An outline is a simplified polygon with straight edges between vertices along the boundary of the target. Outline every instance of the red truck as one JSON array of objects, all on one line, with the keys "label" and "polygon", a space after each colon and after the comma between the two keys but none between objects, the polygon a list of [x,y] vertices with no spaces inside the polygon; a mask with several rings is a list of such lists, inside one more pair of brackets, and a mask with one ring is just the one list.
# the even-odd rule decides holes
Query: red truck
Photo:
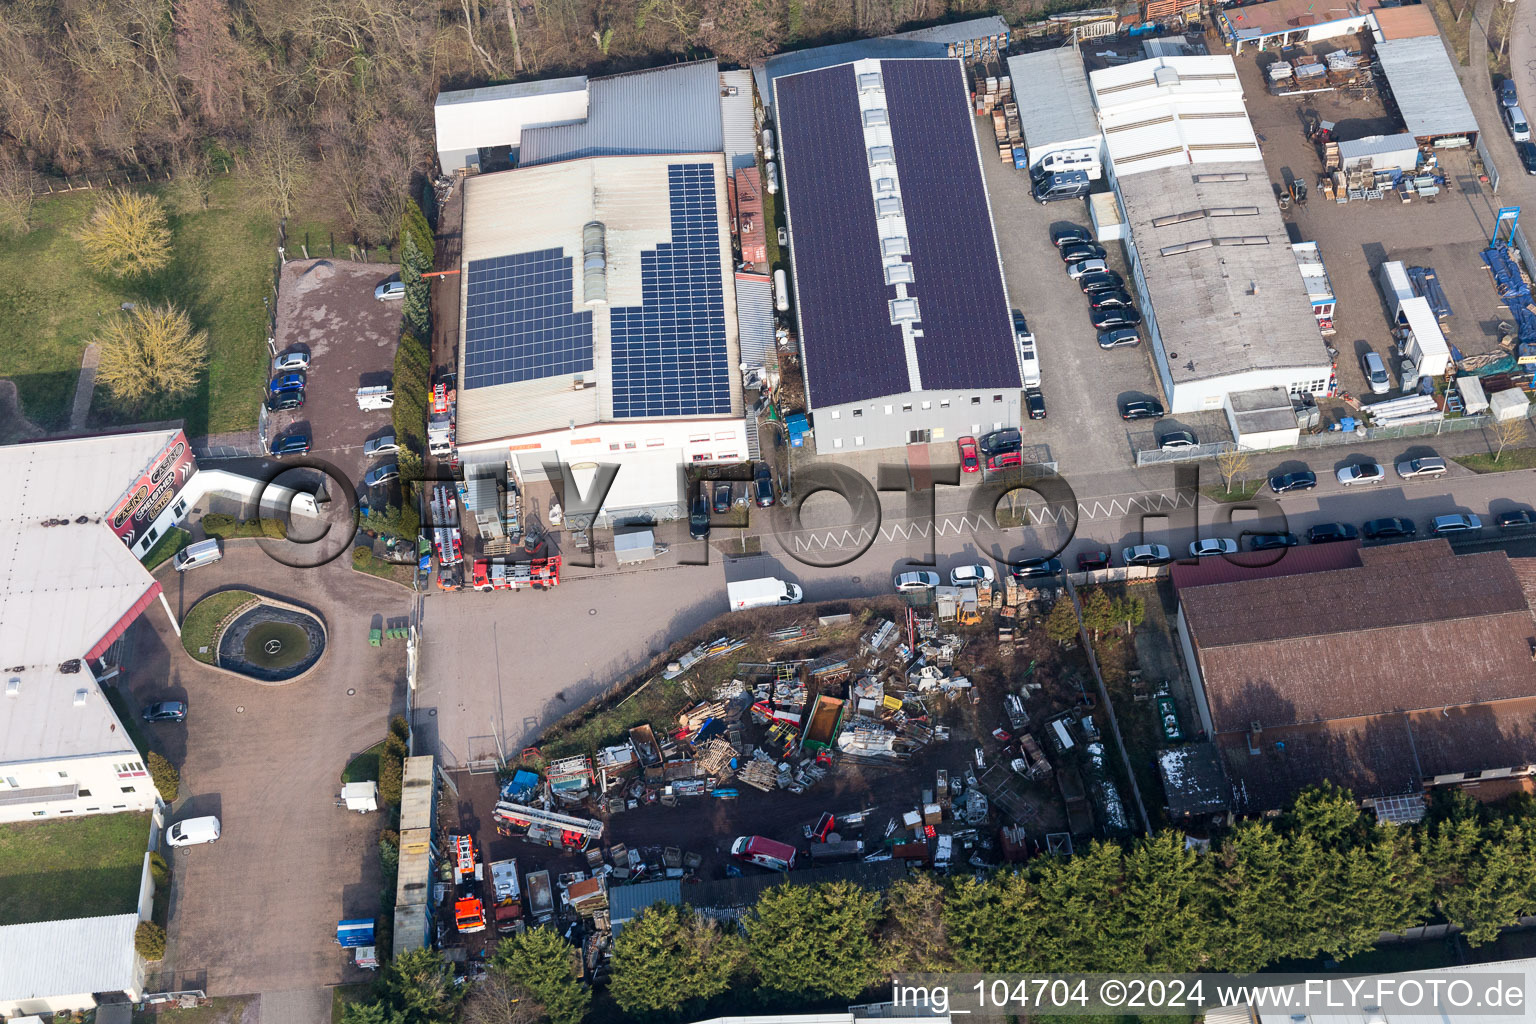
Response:
[{"label": "red truck", "polygon": [[786,872],[793,868],[796,855],[794,846],[756,835],[739,837],[733,843],[731,849],[732,856],[738,859],[767,869]]},{"label": "red truck", "polygon": [[472,566],[471,585],[477,590],[484,592],[507,589],[539,588],[543,589],[558,586],[561,560],[557,555],[546,558],[534,559],[528,562],[503,563],[486,560],[475,561]]}]

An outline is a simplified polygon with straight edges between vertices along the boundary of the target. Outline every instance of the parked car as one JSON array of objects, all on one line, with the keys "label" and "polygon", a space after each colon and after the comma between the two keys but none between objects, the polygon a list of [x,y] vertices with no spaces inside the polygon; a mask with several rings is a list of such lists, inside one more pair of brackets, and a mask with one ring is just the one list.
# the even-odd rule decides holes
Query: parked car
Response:
[{"label": "parked car", "polygon": [[288,391],[269,396],[266,404],[268,411],[286,411],[301,408],[304,404],[304,392],[302,388],[296,391]]},{"label": "parked car", "polygon": [[1022,456],[1020,451],[1016,450],[997,452],[987,457],[985,465],[988,471],[994,471],[1022,465]]},{"label": "parked car", "polygon": [[1141,315],[1136,309],[1127,307],[1092,310],[1090,317],[1090,321],[1095,328],[1101,331],[1135,326],[1141,322]]},{"label": "parked car", "polygon": [[1498,514],[1495,521],[1497,526],[1502,529],[1518,529],[1536,526],[1536,511],[1529,509],[1518,509]]},{"label": "parked car", "polygon": [[758,507],[771,507],[775,500],[775,495],[771,469],[767,463],[759,463],[756,468],[754,476],[755,500]]},{"label": "parked car", "polygon": [[1316,486],[1317,482],[1316,475],[1308,470],[1274,475],[1269,478],[1270,489],[1276,494],[1282,494],[1294,491],[1310,490]]},{"label": "parked car", "polygon": [[1089,274],[1106,272],[1108,268],[1104,259],[1087,259],[1077,263],[1068,264],[1066,269],[1069,277],[1075,280]]},{"label": "parked car", "polygon": [[1076,279],[1080,288],[1085,294],[1096,291],[1124,289],[1124,282],[1119,272],[1107,271],[1087,273]]},{"label": "parked car", "polygon": [[1124,402],[1121,406],[1120,413],[1123,420],[1130,421],[1145,419],[1159,419],[1165,415],[1165,410],[1158,400],[1150,399],[1146,400],[1132,400]]},{"label": "parked car", "polygon": [[982,563],[957,567],[950,572],[950,585],[957,587],[970,587],[989,586],[995,581],[995,572],[991,566]]},{"label": "parked car", "polygon": [[1026,561],[1010,568],[1010,576],[1017,581],[1023,581],[1042,578],[1055,577],[1061,572],[1062,564],[1059,559],[1052,558],[1048,559],[1035,559]]},{"label": "parked car", "polygon": [[310,354],[302,351],[289,351],[278,356],[274,362],[274,370],[278,373],[284,373],[294,371],[307,371],[310,366]]},{"label": "parked car", "polygon": [[185,702],[177,701],[164,701],[151,704],[144,708],[142,714],[143,720],[149,722],[173,722],[180,723],[184,722],[187,714],[188,706]]},{"label": "parked car", "polygon": [[1104,350],[1111,350],[1118,347],[1128,347],[1138,345],[1140,338],[1138,330],[1132,326],[1099,332],[1097,338],[1099,347]]},{"label": "parked car", "polygon": [[1123,308],[1133,306],[1133,300],[1129,293],[1122,289],[1089,292],[1087,295],[1091,309]]},{"label": "parked car", "polygon": [[1475,514],[1447,514],[1434,517],[1430,524],[1430,534],[1437,536],[1481,531],[1482,527],[1482,520]]},{"label": "parked car", "polygon": [[396,437],[392,432],[366,441],[363,450],[366,457],[372,457],[381,455],[398,454],[399,448]]},{"label": "parked car", "polygon": [[957,445],[959,453],[961,467],[964,473],[980,472],[981,466],[976,439],[970,435],[958,439]]},{"label": "parked car", "polygon": [[1527,142],[1515,143],[1516,152],[1522,166],[1527,174],[1536,175],[1536,142]]},{"label": "parked car", "polygon": [[1260,534],[1248,535],[1249,551],[1264,551],[1279,550],[1297,546],[1300,539],[1294,534],[1288,533]]},{"label": "parked car", "polygon": [[374,295],[376,300],[385,301],[402,299],[405,292],[403,281],[391,280],[378,285],[375,290]]},{"label": "parked car", "polygon": [[1447,464],[1443,458],[1435,457],[1424,457],[1401,461],[1396,464],[1396,471],[1401,479],[1411,479],[1419,477],[1443,475],[1447,470]]},{"label": "parked car", "polygon": [[1196,436],[1193,432],[1186,430],[1174,430],[1165,433],[1158,438],[1159,448],[1163,451],[1175,451],[1189,449],[1198,447],[1198,441]]},{"label": "parked car", "polygon": [[171,826],[166,832],[166,842],[173,847],[182,847],[215,842],[220,837],[221,829],[219,819],[213,815],[195,818],[186,819]]},{"label": "parked car", "polygon": [[1017,309],[1012,309],[1011,313],[1013,328],[1015,333],[1021,341],[1034,338],[1028,328],[1026,319],[1021,311]]},{"label": "parked car", "polygon": [[1343,523],[1325,523],[1313,526],[1308,531],[1308,542],[1314,544],[1323,544],[1358,539],[1360,533],[1353,524]]},{"label": "parked car", "polygon": [[919,591],[935,588],[941,585],[941,579],[936,572],[928,571],[912,571],[897,575],[893,581],[894,589],[902,593]]},{"label": "parked car", "polygon": [[310,435],[303,433],[289,433],[276,438],[272,441],[270,448],[270,454],[275,457],[281,457],[286,455],[307,453],[310,449],[311,443]]},{"label": "parked car", "polygon": [[1347,465],[1337,470],[1336,477],[1339,483],[1344,486],[1350,486],[1361,483],[1377,483],[1385,479],[1385,470],[1379,463],[1373,460],[1369,460],[1364,462]]},{"label": "parked car", "polygon": [[1237,543],[1229,538],[1200,538],[1189,545],[1190,556],[1198,558],[1215,555],[1235,554],[1238,549]]},{"label": "parked car", "polygon": [[294,372],[274,376],[269,382],[269,395],[276,395],[284,392],[302,390],[305,385],[305,377],[303,373]]},{"label": "parked car", "polygon": [[1498,89],[1498,95],[1501,106],[1506,107],[1513,107],[1519,105],[1516,82],[1511,78],[1504,78],[1500,83]]},{"label": "parked car", "polygon": [[1030,420],[1042,420],[1047,418],[1046,404],[1041,391],[1037,388],[1029,388],[1024,393],[1024,403]]},{"label": "parked car", "polygon": [[1107,251],[1101,246],[1092,242],[1071,242],[1058,247],[1058,254],[1064,263],[1074,263],[1086,260],[1103,260],[1107,255]]},{"label": "parked car", "polygon": [[1022,446],[1022,437],[1019,430],[1012,428],[1003,428],[983,435],[980,441],[980,449],[983,455],[991,455],[1007,451],[1019,451]]},{"label": "parked car", "polygon": [[1135,566],[1150,567],[1164,565],[1172,561],[1171,553],[1166,546],[1155,544],[1127,546],[1123,549],[1122,558],[1127,566]]},{"label": "parked car", "polygon": [[1088,228],[1074,225],[1055,229],[1051,232],[1051,238],[1054,245],[1059,249],[1064,245],[1076,243],[1089,243],[1093,241],[1093,234]]},{"label": "parked car", "polygon": [[1528,142],[1532,139],[1531,129],[1519,104],[1511,106],[1505,106],[1501,108],[1506,125],[1514,142]]},{"label": "parked car", "polygon": [[398,479],[400,475],[398,465],[393,463],[378,466],[366,473],[364,480],[365,486],[370,488]]},{"label": "parked car", "polygon": [[712,508],[716,514],[724,514],[730,511],[732,504],[732,488],[730,482],[722,481],[714,484]]},{"label": "parked car", "polygon": [[1409,538],[1416,536],[1416,528],[1412,521],[1401,517],[1387,517],[1369,521],[1363,525],[1363,534],[1367,539],[1374,540]]},{"label": "parked car", "polygon": [[1374,394],[1387,394],[1391,388],[1391,381],[1385,365],[1380,356],[1374,350],[1367,350],[1362,357],[1362,368],[1370,390]]},{"label": "parked car", "polygon": [[1092,551],[1080,553],[1077,560],[1079,571],[1088,571],[1106,569],[1111,566],[1111,551],[1107,549],[1097,549]]},{"label": "parked car", "polygon": [[690,537],[694,540],[702,540],[707,538],[710,532],[711,526],[709,501],[703,493],[699,493],[695,497],[692,504],[689,520]]}]

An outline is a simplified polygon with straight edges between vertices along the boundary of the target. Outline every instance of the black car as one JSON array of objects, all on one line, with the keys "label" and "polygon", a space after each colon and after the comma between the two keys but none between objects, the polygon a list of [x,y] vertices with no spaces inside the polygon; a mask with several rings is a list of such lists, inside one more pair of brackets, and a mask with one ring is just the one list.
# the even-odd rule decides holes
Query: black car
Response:
[{"label": "black car", "polygon": [[695,540],[701,540],[707,538],[711,529],[709,502],[701,492],[694,500],[689,519],[689,525],[690,537]]},{"label": "black car", "polygon": [[1024,335],[1030,333],[1027,326],[1027,322],[1022,312],[1017,309],[1012,309],[1011,313],[1014,332],[1018,335]]},{"label": "black car", "polygon": [[277,457],[292,454],[303,454],[309,452],[311,443],[309,435],[301,433],[292,433],[274,439],[271,445],[270,454]]},{"label": "black car", "polygon": [[187,714],[188,707],[185,702],[175,701],[165,701],[148,705],[143,709],[142,716],[143,720],[150,722],[184,722]]},{"label": "black car", "polygon": [[730,483],[722,481],[715,485],[713,495],[713,512],[720,514],[728,513],[732,505],[732,488]]},{"label": "black car", "polygon": [[1053,244],[1058,248],[1066,244],[1079,243],[1090,243],[1094,240],[1091,231],[1085,227],[1075,226],[1070,226],[1054,230],[1051,235]]},{"label": "black car", "polygon": [[1123,420],[1158,419],[1165,415],[1165,411],[1159,400],[1130,400],[1122,404],[1120,412]]},{"label": "black car", "polygon": [[1093,551],[1085,552],[1078,556],[1078,563],[1079,571],[1087,571],[1107,569],[1111,566],[1112,554],[1109,549],[1098,549]]},{"label": "black car", "polygon": [[1133,306],[1133,300],[1129,293],[1122,289],[1091,292],[1087,294],[1091,309],[1123,308]]},{"label": "black car", "polygon": [[769,507],[773,505],[775,499],[771,468],[765,463],[759,463],[755,472],[754,480],[756,504],[760,507]]},{"label": "black car", "polygon": [[1058,576],[1063,568],[1060,559],[1052,558],[1050,559],[1035,559],[1010,567],[1010,574],[1015,581],[1021,581]]},{"label": "black car", "polygon": [[1084,293],[1106,290],[1124,289],[1124,280],[1117,272],[1106,270],[1085,274],[1078,278],[1077,282]]},{"label": "black car", "polygon": [[1064,263],[1074,263],[1085,260],[1094,259],[1104,259],[1108,253],[1102,246],[1091,242],[1073,242],[1062,245],[1058,250],[1060,257]]},{"label": "black car", "polygon": [[1024,400],[1028,415],[1031,420],[1044,420],[1047,416],[1046,407],[1042,392],[1038,389],[1032,388],[1025,391]]},{"label": "black car", "polygon": [[301,408],[304,404],[304,391],[301,389],[297,391],[288,391],[270,395],[266,403],[268,411],[283,411]]},{"label": "black car", "polygon": [[1528,174],[1536,175],[1536,143],[1527,141],[1515,143],[1517,154],[1523,167]]},{"label": "black car", "polygon": [[1363,529],[1364,536],[1371,540],[1380,540],[1410,538],[1416,536],[1416,526],[1411,520],[1401,517],[1387,517],[1365,522]]},{"label": "black car", "polygon": [[1269,478],[1269,485],[1272,491],[1277,494],[1282,494],[1293,491],[1309,490],[1315,487],[1317,483],[1316,475],[1309,471],[1300,471],[1295,473],[1277,474]]},{"label": "black car", "polygon": [[981,451],[984,456],[992,456],[1000,453],[1021,451],[1022,445],[1022,438],[1020,432],[1013,428],[1005,428],[987,433],[980,438],[979,445]]},{"label": "black car", "polygon": [[1098,332],[1098,344],[1101,349],[1110,350],[1119,347],[1126,347],[1138,345],[1140,340],[1139,332],[1134,328],[1119,328],[1111,330]]},{"label": "black car", "polygon": [[1519,509],[1501,513],[1495,518],[1496,526],[1502,529],[1518,529],[1536,526],[1536,512],[1529,509]]},{"label": "black car", "polygon": [[1141,315],[1136,309],[1128,307],[1093,310],[1090,315],[1090,321],[1095,328],[1101,331],[1135,326],[1141,322]]},{"label": "black car", "polygon": [[1278,550],[1298,546],[1299,538],[1293,533],[1276,533],[1274,534],[1256,534],[1248,536],[1249,550],[1254,551],[1265,551]]},{"label": "black car", "polygon": [[1346,523],[1324,523],[1311,527],[1308,531],[1308,542],[1314,544],[1321,544],[1359,539],[1359,532],[1354,525]]}]

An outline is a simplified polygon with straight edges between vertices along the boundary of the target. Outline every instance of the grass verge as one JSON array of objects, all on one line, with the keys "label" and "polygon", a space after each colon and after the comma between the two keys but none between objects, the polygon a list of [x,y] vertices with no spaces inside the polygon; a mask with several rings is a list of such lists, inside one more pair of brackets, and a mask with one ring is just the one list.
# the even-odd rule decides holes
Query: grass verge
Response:
[{"label": "grass verge", "polygon": [[1536,469],[1536,448],[1508,448],[1498,457],[1488,453],[1453,457],[1454,461],[1476,473],[1482,474],[1506,472],[1521,470]]},{"label": "grass verge", "polygon": [[182,641],[186,652],[198,661],[208,664],[214,664],[217,648],[215,632],[226,617],[243,604],[256,596],[242,589],[212,594],[200,601],[190,609],[182,624]]},{"label": "grass verge", "polygon": [[286,535],[286,525],[279,519],[262,519],[238,520],[230,516],[221,514],[209,514],[204,516],[200,523],[206,534],[224,539],[259,538],[285,539]]},{"label": "grass verge", "polygon": [[379,777],[379,762],[385,743],[381,741],[350,760],[341,776],[342,783],[376,781]]},{"label": "grass verge", "polygon": [[1266,482],[1262,479],[1255,481],[1236,482],[1230,490],[1219,484],[1207,486],[1200,488],[1202,495],[1214,501],[1225,503],[1251,500]]},{"label": "grass verge", "polygon": [[118,813],[36,822],[0,824],[0,925],[4,925],[128,913],[135,909],[151,819],[147,813]]},{"label": "grass verge", "polygon": [[243,1020],[245,1008],[256,996],[213,997],[206,1005],[188,1008],[162,1007],[134,1011],[131,1024],[239,1024]]},{"label": "grass verge", "polygon": [[352,567],[357,571],[407,586],[411,586],[415,570],[415,566],[395,564],[378,558],[367,547],[354,547],[352,551]]},{"label": "grass verge", "polygon": [[173,526],[155,545],[143,559],[146,569],[152,571],[185,547],[191,542],[191,534]]},{"label": "grass verge", "polygon": [[1468,66],[1470,62],[1469,53],[1470,31],[1474,19],[1472,15],[1473,0],[1459,0],[1459,4],[1464,6],[1463,15],[1459,23],[1456,18],[1452,0],[1429,0],[1429,4],[1445,38],[1450,44],[1452,52],[1461,66]]}]

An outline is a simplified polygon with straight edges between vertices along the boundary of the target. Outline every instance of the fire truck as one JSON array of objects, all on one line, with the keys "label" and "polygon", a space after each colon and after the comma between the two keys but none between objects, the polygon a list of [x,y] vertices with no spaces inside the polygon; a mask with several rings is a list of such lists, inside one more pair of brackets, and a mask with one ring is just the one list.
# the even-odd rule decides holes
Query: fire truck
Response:
[{"label": "fire truck", "polygon": [[428,421],[428,448],[432,455],[440,458],[453,455],[455,437],[456,391],[448,387],[446,383],[437,383],[433,389]]},{"label": "fire truck", "polygon": [[448,485],[438,484],[432,490],[429,506],[434,548],[440,567],[462,563],[462,535],[459,525],[457,500],[452,487]]},{"label": "fire truck", "polygon": [[479,883],[483,876],[483,871],[475,849],[472,837],[468,835],[455,835],[451,838],[451,851],[455,889],[454,919],[457,930],[461,935],[484,931],[487,927],[483,904],[479,894]]},{"label": "fire truck", "polygon": [[586,850],[592,841],[601,838],[603,831],[603,822],[571,816],[505,801],[498,801],[492,813],[500,833],[507,835],[521,834],[526,839],[554,847],[566,847],[579,852]]},{"label": "fire truck", "polygon": [[489,560],[477,560],[472,567],[472,585],[476,590],[487,592],[494,590],[531,588],[546,589],[558,586],[561,561],[559,555],[522,562],[502,563]]}]

